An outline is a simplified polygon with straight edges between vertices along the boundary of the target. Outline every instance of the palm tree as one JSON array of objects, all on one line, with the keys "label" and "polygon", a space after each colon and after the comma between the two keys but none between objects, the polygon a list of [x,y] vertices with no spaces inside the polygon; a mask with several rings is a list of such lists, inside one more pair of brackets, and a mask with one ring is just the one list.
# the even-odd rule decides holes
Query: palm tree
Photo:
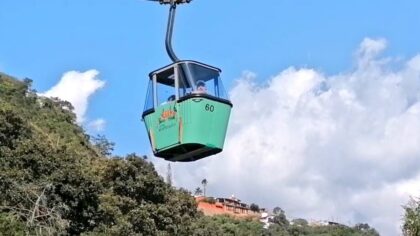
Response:
[{"label": "palm tree", "polygon": [[197,196],[199,196],[203,193],[200,187],[197,187],[195,190],[195,191],[194,195]]},{"label": "palm tree", "polygon": [[204,197],[205,195],[206,197],[206,187],[207,183],[208,183],[206,179],[204,178],[201,182],[201,183],[203,186]]}]

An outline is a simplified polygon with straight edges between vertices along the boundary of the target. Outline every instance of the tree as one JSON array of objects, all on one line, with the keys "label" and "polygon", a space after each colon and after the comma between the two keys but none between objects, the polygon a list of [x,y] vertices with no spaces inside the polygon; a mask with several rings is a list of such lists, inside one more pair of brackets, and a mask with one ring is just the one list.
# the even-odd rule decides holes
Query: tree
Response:
[{"label": "tree", "polygon": [[403,207],[405,211],[404,217],[403,220],[403,224],[402,228],[403,230],[403,234],[406,236],[416,236],[420,235],[420,201],[413,198],[411,198],[409,202],[404,206]]},{"label": "tree", "polygon": [[197,187],[195,190],[194,195],[198,196],[202,195],[203,192],[200,187]]},{"label": "tree", "polygon": [[[23,222],[19,221],[18,217],[15,216],[11,214],[5,213],[0,213],[0,234],[3,235],[18,235],[20,236],[29,235],[29,234],[25,234],[25,224]],[[28,231],[26,231],[26,233],[28,233]]]},{"label": "tree", "polygon": [[201,217],[194,222],[192,226],[193,230],[191,235],[196,236],[238,236],[261,235],[266,235],[261,223],[255,220],[249,219],[237,219],[233,217],[226,215],[217,215],[212,217],[206,216]]},{"label": "tree", "polygon": [[307,226],[308,225],[308,221],[304,219],[298,218],[297,219],[293,219],[292,221],[293,225],[303,226]]},{"label": "tree", "polygon": [[258,205],[254,203],[253,202],[250,206],[250,210],[254,212],[259,212],[260,209]]},{"label": "tree", "polygon": [[284,215],[284,212],[281,208],[277,206],[277,208],[276,206],[273,210],[273,214],[277,215],[281,213],[282,211]]},{"label": "tree", "polygon": [[205,197],[206,195],[206,189],[207,183],[208,183],[206,179],[204,178],[201,182],[201,183],[203,187],[203,193]]},{"label": "tree", "polygon": [[101,155],[105,156],[109,156],[111,155],[113,150],[114,150],[115,143],[111,142],[103,135],[98,135],[95,137],[91,137],[91,140],[95,147],[97,148]]},{"label": "tree", "polygon": [[283,227],[285,227],[289,226],[289,222],[286,217],[284,210],[279,207],[275,207],[273,210],[274,217],[273,218],[273,223],[277,224]]},{"label": "tree", "polygon": [[366,235],[379,236],[379,233],[373,228],[371,228],[369,224],[365,223],[358,223],[352,228],[359,232],[363,232],[364,234],[362,235]]},{"label": "tree", "polygon": [[75,116],[69,104],[63,101],[38,96],[28,88],[29,80],[24,83],[0,74],[0,235],[154,235],[193,235],[192,224],[201,217],[194,198],[187,191],[170,187],[156,171],[153,165],[143,157],[132,154],[122,157],[111,157],[113,145],[102,136],[92,140],[75,121]]}]

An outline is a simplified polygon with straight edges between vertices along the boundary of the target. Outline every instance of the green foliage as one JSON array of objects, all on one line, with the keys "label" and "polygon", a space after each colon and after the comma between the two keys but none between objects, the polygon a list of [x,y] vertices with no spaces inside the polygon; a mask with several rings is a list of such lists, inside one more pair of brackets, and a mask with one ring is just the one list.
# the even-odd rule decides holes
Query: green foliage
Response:
[{"label": "green foliage", "polygon": [[214,217],[206,216],[202,217],[193,224],[193,229],[192,231],[194,236],[231,236],[245,236],[260,235],[264,235],[265,231],[263,228],[261,223],[255,220],[249,219],[236,219],[232,217],[225,215],[212,216]]},{"label": "green foliage", "polygon": [[200,187],[197,187],[194,192],[194,195],[198,196],[202,195],[203,192]]},{"label": "green foliage", "polygon": [[142,157],[132,154],[122,157],[105,157],[111,155],[113,144],[101,136],[94,138],[92,144],[90,139],[78,125],[70,103],[56,99],[39,98],[30,88],[30,80],[21,82],[2,74],[0,81],[0,192],[1,232],[14,232],[17,236],[21,231],[25,234],[52,235],[56,234],[117,235],[190,235],[192,222],[199,216],[194,198],[186,190],[177,190],[166,184],[156,172],[153,166]]},{"label": "green foliage", "polygon": [[25,234],[25,226],[23,222],[19,221],[20,220],[16,217],[10,214],[6,213],[0,213],[0,235],[7,235],[24,236]]},{"label": "green foliage", "polygon": [[[104,233],[109,232],[113,232],[117,234],[136,233],[142,233],[146,235],[162,235],[166,234],[173,235],[189,230],[184,226],[188,226],[197,215],[196,204],[194,200],[189,193],[183,190],[175,190],[165,183],[161,177],[157,174],[152,165],[136,155],[132,154],[124,158],[115,158],[108,160],[108,164],[103,173],[103,180],[104,186],[107,191],[101,195],[101,202],[100,207],[102,223],[95,231]],[[119,227],[109,227],[109,225],[115,225]]]},{"label": "green foliage", "polygon": [[254,203],[251,203],[250,206],[250,210],[255,212],[259,212],[260,209],[258,205]]},{"label": "green foliage", "polygon": [[285,227],[281,226],[277,224],[274,224],[269,227],[267,234],[273,236],[277,235],[286,236],[304,235],[311,236],[379,236],[375,229],[364,230],[353,228],[347,226],[341,225],[312,226],[292,225]]},{"label": "green foliage", "polygon": [[294,225],[299,226],[308,226],[308,221],[304,219],[298,218],[299,219],[294,219],[290,222]]},{"label": "green foliage", "polygon": [[273,211],[274,215],[273,219],[273,223],[274,223],[284,228],[287,228],[289,226],[289,222],[286,217],[284,210],[278,207],[276,207]]},{"label": "green foliage", "polygon": [[300,219],[300,218],[292,220],[291,223],[288,221],[284,210],[279,207],[275,207],[273,210],[274,218],[273,216],[272,223],[265,234],[272,236],[299,236],[303,235],[312,236],[373,236],[379,236],[375,229],[371,228],[368,224],[357,224],[353,227],[349,227],[344,225],[337,224],[327,225],[318,225],[320,226],[309,225],[305,219]]},{"label": "green foliage", "polygon": [[283,212],[284,215],[284,212],[281,208],[277,206],[277,208],[276,206],[273,210],[273,214],[277,215],[281,212]]},{"label": "green foliage", "polygon": [[420,201],[416,199],[410,199],[410,200],[404,207],[405,212],[403,221],[403,227],[402,225],[403,230],[403,234],[406,236],[415,236],[420,235]]},{"label": "green foliage", "polygon": [[91,141],[94,145],[94,146],[99,152],[102,156],[109,156],[111,155],[113,150],[114,150],[115,143],[108,141],[104,135],[99,135],[95,137],[91,137]]}]

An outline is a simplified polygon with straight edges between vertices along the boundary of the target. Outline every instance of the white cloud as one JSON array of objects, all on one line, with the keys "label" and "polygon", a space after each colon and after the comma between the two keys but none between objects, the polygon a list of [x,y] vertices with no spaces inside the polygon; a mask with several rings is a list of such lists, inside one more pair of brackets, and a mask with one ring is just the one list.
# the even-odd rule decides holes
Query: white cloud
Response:
[{"label": "white cloud", "polygon": [[89,122],[88,126],[96,132],[100,132],[104,130],[106,123],[106,121],[104,119],[100,118],[101,119],[97,119],[93,121]]},{"label": "white cloud", "polygon": [[[258,203],[269,208],[276,206],[283,207],[289,216],[311,219],[333,219],[346,223],[367,222],[380,231],[382,235],[399,235],[403,210],[401,206],[407,202],[410,195],[420,195],[420,55],[404,62],[403,66],[396,70],[392,59],[381,58],[380,54],[386,47],[386,40],[364,39],[356,53],[357,66],[353,71],[331,76],[327,76],[314,69],[287,68],[263,85],[255,81],[256,74],[246,72],[230,92],[234,106],[224,150],[222,154],[193,163],[177,163],[173,165],[174,179],[176,184],[192,190],[199,186],[202,178],[208,179],[208,193],[218,197],[234,194],[245,201]],[[164,172],[166,165],[156,160],[157,167]]]},{"label": "white cloud", "polygon": [[63,100],[68,101],[74,106],[74,111],[77,117],[77,121],[82,124],[85,120],[85,117],[90,97],[98,90],[105,86],[105,82],[98,79],[99,72],[96,70],[89,70],[85,72],[72,71],[66,72],[58,83],[49,90],[45,92],[40,94],[40,95],[48,97],[57,97]]},{"label": "white cloud", "polygon": [[358,63],[359,67],[369,66],[368,65],[373,62],[378,62],[372,59],[376,59],[374,58],[387,47],[387,41],[384,39],[377,39],[365,38],[360,45],[356,55],[358,60]]}]

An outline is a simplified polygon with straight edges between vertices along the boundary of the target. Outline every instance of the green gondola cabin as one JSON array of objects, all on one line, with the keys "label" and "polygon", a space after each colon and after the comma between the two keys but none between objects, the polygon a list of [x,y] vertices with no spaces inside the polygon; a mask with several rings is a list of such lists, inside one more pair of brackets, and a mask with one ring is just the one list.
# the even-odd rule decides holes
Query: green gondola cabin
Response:
[{"label": "green gondola cabin", "polygon": [[232,106],[223,87],[220,77],[220,69],[195,61],[179,61],[152,72],[148,75],[150,77],[145,107],[142,116],[144,120],[154,155],[170,161],[194,161],[221,152],[223,147],[230,114]]}]

